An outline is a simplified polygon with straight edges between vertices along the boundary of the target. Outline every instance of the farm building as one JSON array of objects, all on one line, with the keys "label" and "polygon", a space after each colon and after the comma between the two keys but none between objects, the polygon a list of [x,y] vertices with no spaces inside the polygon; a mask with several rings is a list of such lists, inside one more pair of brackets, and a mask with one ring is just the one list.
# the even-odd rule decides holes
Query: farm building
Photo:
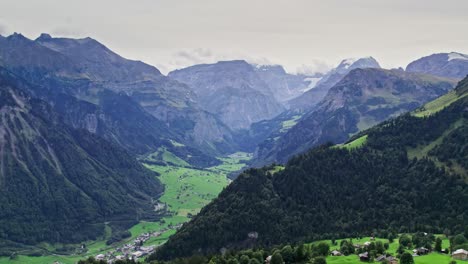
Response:
[{"label": "farm building", "polygon": [[368,262],[370,260],[368,252],[364,252],[364,253],[359,254],[359,258],[361,262],[362,261]]},{"label": "farm building", "polygon": [[333,250],[331,253],[332,256],[340,256],[343,254],[341,252],[337,250]]},{"label": "farm building", "polygon": [[460,260],[468,260],[468,251],[463,249],[459,249],[457,250],[452,253],[452,257],[455,259]]}]

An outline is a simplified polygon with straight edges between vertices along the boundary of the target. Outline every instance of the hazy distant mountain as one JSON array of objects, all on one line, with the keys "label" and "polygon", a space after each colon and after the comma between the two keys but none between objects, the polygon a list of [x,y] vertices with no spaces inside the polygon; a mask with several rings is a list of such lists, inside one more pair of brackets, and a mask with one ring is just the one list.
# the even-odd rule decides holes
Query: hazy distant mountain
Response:
[{"label": "hazy distant mountain", "polygon": [[333,69],[322,77],[315,86],[315,87],[306,92],[302,95],[294,99],[290,100],[289,104],[291,108],[303,110],[307,110],[312,108],[319,102],[324,98],[330,88],[340,81],[344,76],[354,69],[361,68],[380,68],[379,63],[372,57],[368,57],[364,58],[354,59],[352,58],[343,60],[337,67]]},{"label": "hazy distant mountain", "polygon": [[285,108],[275,99],[275,95],[266,82],[259,77],[254,67],[245,61],[240,60],[238,61],[223,61],[213,64],[201,64],[178,70],[169,73],[169,77],[189,85],[197,95],[202,108],[216,115],[227,125],[233,130],[247,128],[253,123],[262,120],[269,119],[281,113]]},{"label": "hazy distant mountain", "polygon": [[468,55],[455,52],[445,53],[433,54],[429,56],[424,57],[412,62],[407,66],[406,71],[411,72],[416,72],[429,74],[442,77],[455,78],[460,79],[466,77],[468,74]]},{"label": "hazy distant mountain", "polygon": [[281,65],[255,65],[255,70],[260,78],[269,86],[270,90],[277,101],[284,104],[288,101],[301,95],[306,91],[310,89],[315,85],[317,80],[321,78],[321,74],[316,74],[313,76],[308,76],[300,74],[296,75],[287,73]]},{"label": "hazy distant mountain", "polygon": [[447,79],[421,74],[403,72],[396,70],[370,69],[357,69],[353,70],[334,86],[329,91],[325,98],[310,112],[304,115],[298,122],[282,136],[278,138],[270,138],[259,145],[256,155],[257,164],[264,164],[275,161],[285,162],[293,155],[303,152],[316,145],[328,142],[341,143],[347,140],[349,136],[389,118],[414,109],[431,100],[445,93],[452,88],[455,82]]},{"label": "hazy distant mountain", "polygon": [[120,147],[82,129],[76,130],[63,123],[61,115],[57,113],[44,101],[34,98],[25,91],[34,89],[28,88],[29,84],[19,79],[0,67],[0,193],[0,240],[5,240],[34,244],[45,241],[50,242],[78,242],[96,238],[104,233],[104,222],[108,222],[117,233],[123,227],[127,228],[136,222],[136,215],[143,219],[153,214],[152,198],[157,198],[163,189],[153,173],[142,166],[139,162]]}]

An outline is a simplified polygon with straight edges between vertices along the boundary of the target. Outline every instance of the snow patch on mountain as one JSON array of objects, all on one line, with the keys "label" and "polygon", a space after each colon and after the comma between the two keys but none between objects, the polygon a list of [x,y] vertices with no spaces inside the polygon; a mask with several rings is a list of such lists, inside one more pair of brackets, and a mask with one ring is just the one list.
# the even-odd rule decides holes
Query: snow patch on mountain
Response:
[{"label": "snow patch on mountain", "polygon": [[463,54],[454,52],[452,52],[448,54],[448,61],[455,60],[468,60],[468,55]]},{"label": "snow patch on mountain", "polygon": [[347,68],[353,64],[359,59],[355,58],[349,58],[344,60],[343,60],[341,64],[342,64],[344,68]]},{"label": "snow patch on mountain", "polygon": [[309,83],[307,87],[306,88],[302,90],[302,92],[306,92],[314,88],[317,84],[322,78],[323,77],[308,77],[304,79],[304,81]]}]

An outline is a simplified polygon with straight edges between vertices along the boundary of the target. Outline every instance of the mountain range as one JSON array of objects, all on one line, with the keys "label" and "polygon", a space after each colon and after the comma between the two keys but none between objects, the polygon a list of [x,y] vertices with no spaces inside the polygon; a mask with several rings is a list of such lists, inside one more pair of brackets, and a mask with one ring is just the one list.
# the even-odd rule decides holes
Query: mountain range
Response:
[{"label": "mountain range", "polygon": [[[93,133],[98,133],[107,139],[114,140],[122,146],[139,154],[144,154],[161,145],[163,140],[174,139],[198,148],[217,153],[231,150],[235,144],[232,139],[230,130],[215,117],[197,107],[194,95],[187,86],[164,76],[155,68],[140,62],[125,59],[114,53],[98,42],[90,38],[78,39],[53,38],[45,34],[33,41],[26,38],[20,34],[14,34],[8,37],[0,39],[0,64],[10,71],[34,84],[43,87],[35,93],[55,107],[63,102],[65,97],[77,105],[68,109],[56,109],[60,112],[66,111],[67,119],[74,127],[86,128]],[[120,109],[117,107],[107,108],[108,102],[115,105],[117,100],[128,106]],[[116,110],[125,110],[115,114]],[[117,123],[119,127],[112,127]]]},{"label": "mountain range", "polygon": [[[226,155],[241,151],[253,153],[249,169],[243,172],[217,198],[177,232],[154,257],[165,259],[188,256],[195,253],[212,253],[224,248],[240,248],[253,245],[275,245],[281,243],[351,235],[377,229],[410,232],[424,229],[439,232],[443,229],[461,231],[466,219],[466,138],[467,79],[454,86],[468,74],[468,56],[456,52],[436,54],[416,60],[403,69],[384,70],[373,57],[346,59],[329,72],[310,75],[288,73],[281,65],[258,65],[240,60],[195,65],[173,71],[166,76],[153,66],[124,58],[93,38],[59,38],[44,34],[33,40],[16,33],[6,37],[0,36],[0,189],[0,244],[77,243],[100,237],[111,228],[113,234],[119,234],[141,220],[158,220],[161,216],[153,209],[164,188],[155,174],[141,165],[142,160],[170,168],[171,163],[155,160],[165,155],[171,156],[185,166],[202,171],[225,162]],[[259,234],[255,240],[247,238],[251,232]]]},{"label": "mountain range", "polygon": [[302,116],[295,125],[279,138],[270,138],[259,144],[255,154],[257,159],[260,163],[267,164],[275,161],[284,163],[292,156],[305,151],[314,146],[328,142],[341,143],[347,140],[351,135],[368,128],[387,119],[415,109],[425,103],[448,92],[456,84],[453,80],[421,74],[408,73],[397,70],[386,70],[374,68],[362,69],[358,68],[349,73],[330,89],[326,96],[313,109]]}]

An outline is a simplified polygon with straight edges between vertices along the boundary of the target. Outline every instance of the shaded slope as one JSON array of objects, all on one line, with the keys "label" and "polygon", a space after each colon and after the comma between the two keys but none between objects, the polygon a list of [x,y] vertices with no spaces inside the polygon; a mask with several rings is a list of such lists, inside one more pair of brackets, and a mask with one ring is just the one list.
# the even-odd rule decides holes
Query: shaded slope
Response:
[{"label": "shaded slope", "polygon": [[372,69],[357,69],[352,71],[330,90],[325,98],[311,111],[302,117],[300,121],[285,134],[279,138],[270,138],[259,145],[256,155],[257,164],[264,164],[275,161],[284,162],[293,155],[303,152],[313,146],[327,142],[341,143],[347,140],[349,136],[374,125],[384,120],[415,109],[425,103],[445,93],[451,89],[454,82],[450,80],[419,74],[412,74],[394,70]]},{"label": "shaded slope", "polygon": [[311,89],[300,96],[296,98],[292,99],[288,103],[292,109],[307,111],[315,107],[327,94],[330,88],[337,84],[338,82],[350,72],[355,69],[362,68],[360,69],[371,68],[380,68],[379,63],[372,57],[365,57],[367,58],[351,59],[345,59],[335,68],[323,76],[313,89]]},{"label": "shaded slope", "polygon": [[[229,129],[213,116],[197,107],[191,91],[187,86],[163,76],[156,68],[141,62],[128,60],[116,54],[97,41],[90,38],[82,39],[53,38],[44,34],[33,42],[18,33],[0,40],[0,64],[16,75],[35,85],[33,95],[47,101],[59,112],[65,116],[65,122],[76,128],[83,128],[117,143],[136,154],[145,154],[158,148],[170,139],[182,142],[189,148],[200,147],[207,152],[213,152],[231,150],[234,145]],[[62,107],[66,100],[67,108]]]},{"label": "shaded slope", "polygon": [[32,97],[18,87],[24,88],[27,84],[2,70],[0,77],[0,188],[2,194],[0,198],[0,238],[25,243],[37,243],[42,241],[55,242],[77,242],[95,238],[103,233],[105,220],[109,222],[117,228],[135,223],[140,218],[156,217],[152,214],[152,199],[157,197],[162,191],[162,187],[151,172],[146,169],[120,147],[84,130],[74,130],[63,123],[60,116],[45,102]]}]

